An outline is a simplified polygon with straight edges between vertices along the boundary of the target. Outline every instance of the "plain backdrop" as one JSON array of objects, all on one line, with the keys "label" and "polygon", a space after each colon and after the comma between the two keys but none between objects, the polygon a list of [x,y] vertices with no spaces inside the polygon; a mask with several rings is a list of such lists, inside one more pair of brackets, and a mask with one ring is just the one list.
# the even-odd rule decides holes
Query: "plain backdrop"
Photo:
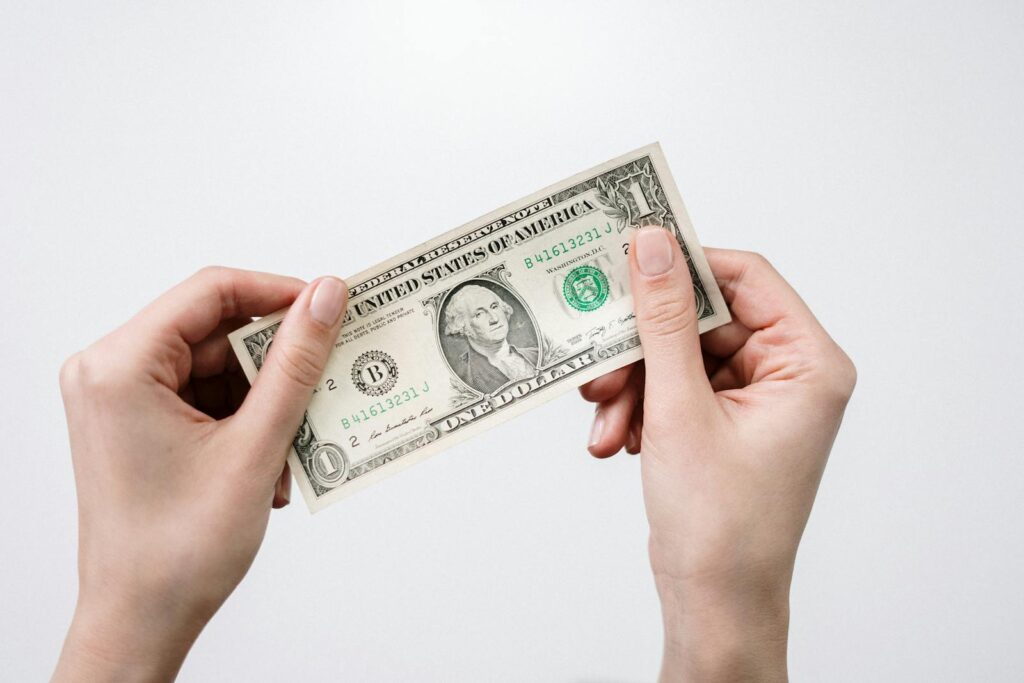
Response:
[{"label": "plain backdrop", "polygon": [[[860,381],[831,457],[798,559],[792,597],[791,672],[795,681],[1011,681],[1024,677],[1024,588],[1021,258],[1024,254],[1024,6],[1017,2],[581,2],[577,3],[2,2],[0,6],[0,360],[4,509],[0,522],[0,679],[46,680],[76,601],[76,501],[56,372],[64,358],[112,329],[165,289],[208,263],[299,275],[350,274],[548,184],[653,140],[661,142],[703,243],[763,252],[795,286],[859,367]],[[633,682],[655,678],[661,650],[659,609],[649,573],[637,458],[594,461],[584,451],[592,411],[573,392],[311,517],[300,499],[273,517],[264,546],[250,574],[203,634],[181,672],[182,681],[500,681]]]}]

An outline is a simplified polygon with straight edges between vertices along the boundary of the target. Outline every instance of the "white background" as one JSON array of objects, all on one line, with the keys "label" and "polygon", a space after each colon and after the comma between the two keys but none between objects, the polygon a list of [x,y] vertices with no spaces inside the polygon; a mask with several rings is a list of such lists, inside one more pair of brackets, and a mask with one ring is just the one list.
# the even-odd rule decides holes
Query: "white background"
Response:
[{"label": "white background", "polygon": [[[351,274],[527,193],[653,140],[661,141],[703,243],[761,251],[790,279],[859,366],[860,382],[832,455],[798,559],[792,599],[791,670],[795,680],[1018,680],[1024,671],[1024,578],[1021,276],[1024,217],[1024,9],[1017,2],[549,3],[52,3],[0,2],[0,276],[4,513],[0,518],[0,670],[5,681],[44,680],[54,664],[75,600],[76,513],[73,482],[56,377],[62,359],[110,330],[174,282],[211,263],[312,277]],[[649,573],[636,458],[593,461],[584,451],[591,409],[569,394],[312,517],[299,500],[275,515],[254,569],[200,638],[181,674],[183,681],[645,681],[657,675],[661,644],[658,606]]]}]

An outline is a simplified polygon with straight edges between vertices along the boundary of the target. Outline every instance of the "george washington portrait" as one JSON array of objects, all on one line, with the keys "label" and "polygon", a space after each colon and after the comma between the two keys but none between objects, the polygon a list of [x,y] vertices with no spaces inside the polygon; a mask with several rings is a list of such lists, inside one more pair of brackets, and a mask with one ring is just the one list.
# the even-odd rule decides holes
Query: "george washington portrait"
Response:
[{"label": "george washington portrait", "polygon": [[450,293],[442,305],[438,320],[438,337],[442,350],[451,369],[466,385],[479,392],[489,394],[509,383],[534,377],[538,370],[540,345],[538,332],[523,303],[501,284],[489,280],[477,279],[462,283]]}]

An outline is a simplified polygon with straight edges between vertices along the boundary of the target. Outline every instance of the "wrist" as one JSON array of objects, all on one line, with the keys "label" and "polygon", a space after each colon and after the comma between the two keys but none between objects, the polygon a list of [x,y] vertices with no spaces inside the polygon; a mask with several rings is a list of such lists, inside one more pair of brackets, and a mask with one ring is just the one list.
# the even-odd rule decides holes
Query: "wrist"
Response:
[{"label": "wrist", "polygon": [[654,577],[662,605],[665,643],[661,679],[667,681],[783,680],[787,678],[787,648],[789,617],[789,583],[738,583],[682,581],[663,575]]},{"label": "wrist", "polygon": [[203,627],[202,623],[179,622],[166,614],[140,605],[123,604],[116,600],[94,602],[79,600],[53,679],[57,681],[173,681],[192,645]]}]

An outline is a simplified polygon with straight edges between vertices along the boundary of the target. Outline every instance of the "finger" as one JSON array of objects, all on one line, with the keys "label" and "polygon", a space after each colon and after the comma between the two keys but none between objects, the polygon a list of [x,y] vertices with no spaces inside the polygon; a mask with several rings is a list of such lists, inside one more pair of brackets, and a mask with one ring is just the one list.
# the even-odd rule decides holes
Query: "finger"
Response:
[{"label": "finger", "polygon": [[620,392],[626,385],[635,364],[630,364],[588,382],[580,386],[579,391],[584,400],[597,403],[608,400]]},{"label": "finger", "polygon": [[737,360],[732,360],[723,364],[715,373],[710,376],[710,380],[712,387],[715,392],[719,392],[741,388],[747,385],[749,381],[748,373],[742,368],[741,363]]},{"label": "finger", "polygon": [[251,317],[235,317],[223,321],[205,338],[197,342],[191,346],[192,363],[191,374],[192,378],[199,378],[216,376],[237,367],[237,358],[233,352],[227,334],[251,322]]},{"label": "finger", "polygon": [[710,379],[723,363],[723,359],[717,357],[705,352],[702,353],[702,358],[706,375]]},{"label": "finger", "polygon": [[285,507],[290,503],[291,487],[290,467],[286,461],[283,470],[276,483],[272,507],[278,509]]},{"label": "finger", "polygon": [[707,248],[705,252],[710,266],[735,319],[750,330],[765,329],[786,318],[818,326],[817,320],[797,293],[763,256],[750,252]]},{"label": "finger", "polygon": [[626,452],[630,454],[638,454],[641,449],[642,429],[644,410],[644,386],[645,388],[644,368],[641,366],[635,380],[637,384],[638,394],[638,400],[633,410],[628,430],[625,446]]},{"label": "finger", "polygon": [[133,322],[164,333],[172,333],[189,344],[194,344],[207,337],[223,320],[240,317],[263,316],[290,305],[304,288],[306,283],[298,279],[266,273],[218,267],[206,267],[165,293],[140,312]]},{"label": "finger", "polygon": [[598,405],[593,422],[588,450],[594,457],[605,458],[618,452],[626,442],[630,420],[635,407],[640,399],[640,384],[632,378],[619,393],[607,401]]},{"label": "finger", "polygon": [[633,455],[637,454],[641,451],[642,437],[643,401],[641,398],[633,412],[630,422],[629,429],[625,445],[626,452]]},{"label": "finger", "polygon": [[705,371],[699,341],[695,299],[689,268],[677,241],[669,231],[661,228],[649,227],[639,230],[633,237],[630,252],[631,286],[637,325],[644,353],[646,372],[646,396],[658,397],[656,405],[682,412],[689,419],[700,420],[713,395]]},{"label": "finger", "polygon": [[751,330],[738,320],[733,320],[727,324],[704,333],[700,338],[702,351],[719,359],[724,359],[733,355],[745,344],[752,334]]},{"label": "finger", "polygon": [[189,378],[191,371],[190,345],[204,339],[225,319],[265,315],[289,305],[304,286],[300,280],[270,274],[219,268],[206,268],[155,300],[112,337],[128,340],[119,356],[126,366],[132,359],[158,382],[177,392]]},{"label": "finger", "polygon": [[330,276],[315,281],[305,288],[289,310],[274,337],[272,346],[246,399],[236,414],[237,426],[258,443],[266,445],[259,451],[270,460],[268,467],[280,467],[280,462],[293,439],[324,369],[330,352],[337,339],[347,300],[348,289],[341,280]]}]

